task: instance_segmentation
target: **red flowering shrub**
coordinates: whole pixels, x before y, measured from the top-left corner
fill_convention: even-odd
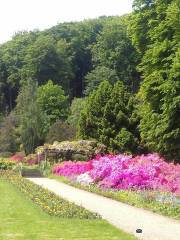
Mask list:
[[[18,154],[14,154],[11,158],[10,156],[10,160],[14,161],[18,163],[19,162],[23,162],[24,160],[24,155],[21,153],[16,153]]]

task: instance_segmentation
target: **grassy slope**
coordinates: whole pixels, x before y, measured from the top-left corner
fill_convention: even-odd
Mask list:
[[[28,199],[27,199],[9,183],[0,180],[0,239],[3,240],[66,240],[131,240],[136,239],[118,230],[107,223],[101,220],[80,220],[62,219],[54,217],[49,216],[43,212]]]

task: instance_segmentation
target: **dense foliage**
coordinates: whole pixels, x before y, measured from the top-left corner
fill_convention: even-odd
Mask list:
[[[97,66],[97,67],[87,74],[85,78],[86,88],[84,92],[85,95],[87,96],[95,90],[96,90],[99,85],[104,81],[107,81],[111,83],[112,84],[116,83],[118,81],[118,77],[116,73],[116,71],[104,66]]]
[[[64,92],[61,86],[55,85],[50,79],[46,84],[39,87],[37,91],[37,102],[39,105],[42,111],[48,116],[49,124],[51,125],[56,122],[55,121],[59,119],[63,120],[67,118],[68,111],[68,107],[67,98],[64,94]]]
[[[73,126],[73,125],[68,124],[68,123],[61,120],[57,120],[54,124],[50,125],[52,126],[50,127],[46,137],[46,143],[50,143],[51,144],[56,141],[60,142],[63,141],[71,141],[75,139],[76,135],[76,130]]]
[[[132,39],[133,43],[142,56],[141,63],[139,66],[143,79],[140,90],[138,95],[141,101],[139,110],[141,115],[140,130],[143,143],[151,150],[157,151],[163,154],[167,155],[171,158],[180,158],[180,122],[179,118],[180,110],[180,34],[179,28],[180,10],[179,0],[157,1],[134,0],[135,13],[133,15],[130,29],[132,32]]]
[[[139,76],[137,72],[136,67],[139,61],[138,53],[136,51],[133,46],[127,31],[127,27],[131,17],[127,15],[120,18],[115,18],[107,22],[97,38],[97,44],[93,45],[92,50],[93,62],[97,65],[108,67],[110,69],[114,70],[120,80],[133,92],[137,91],[139,83]],[[107,80],[109,79],[104,79]]]
[[[12,112],[8,115],[3,117],[3,118],[0,122],[0,151],[1,155],[6,156],[11,155],[11,152],[15,152],[18,150],[19,138],[17,130],[17,118],[14,112]]]
[[[85,99],[83,98],[74,98],[71,104],[70,108],[70,112],[68,117],[67,122],[69,124],[76,129],[78,128],[79,118],[80,118],[80,114],[85,105]]]
[[[79,136],[82,138],[88,138],[97,139],[108,147],[109,151],[126,152],[133,152],[137,151],[138,143],[138,133],[136,129],[138,121],[135,115],[134,107],[135,107],[133,98],[124,86],[122,82],[118,81],[113,87],[109,82],[105,81],[99,85],[98,89],[91,94],[87,100],[86,104],[81,114],[79,122]]]

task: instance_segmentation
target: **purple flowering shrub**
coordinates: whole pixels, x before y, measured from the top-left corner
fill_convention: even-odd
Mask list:
[[[121,189],[142,190],[146,189],[149,190],[153,190],[173,192],[173,193],[180,194],[180,165],[176,165],[172,163],[168,163],[162,158],[157,154],[153,153],[153,154],[144,155],[140,155],[135,157],[128,155],[118,154],[120,155],[113,155],[111,154],[103,156],[98,155],[93,159],[87,162],[65,162],[60,165],[56,165],[53,169],[53,173],[59,175],[68,177],[71,176],[76,176],[88,172],[88,175],[92,178],[93,182],[98,183],[99,186],[103,188],[111,188],[119,190]]]

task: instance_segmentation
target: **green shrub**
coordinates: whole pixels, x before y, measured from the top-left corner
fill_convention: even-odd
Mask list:
[[[86,155],[78,154],[72,154],[72,160],[77,161],[88,161],[89,159],[90,158]]]

